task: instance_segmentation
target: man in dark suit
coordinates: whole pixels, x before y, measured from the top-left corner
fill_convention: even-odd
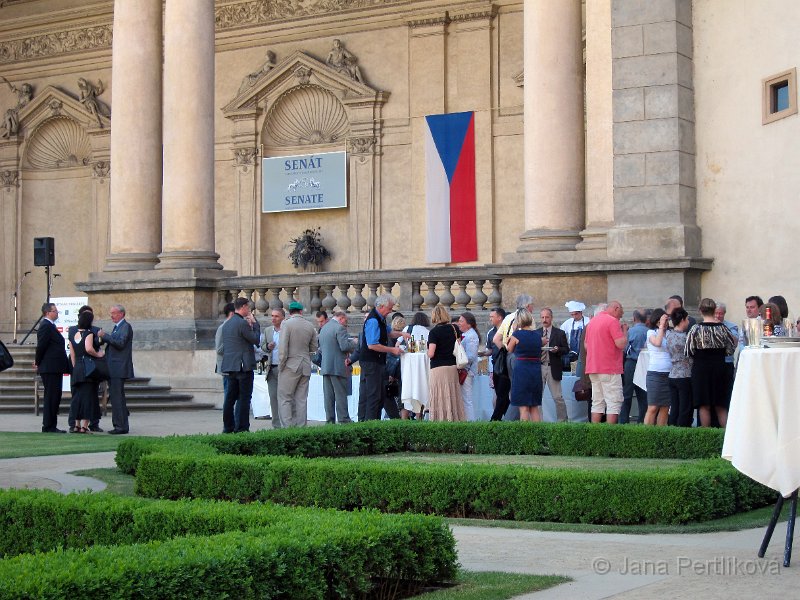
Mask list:
[[[562,372],[562,362],[561,357],[570,350],[568,341],[565,332],[559,328],[553,326],[553,314],[550,308],[545,307],[541,310],[540,315],[542,326],[537,331],[541,334],[543,348],[541,359],[542,383],[548,386],[555,403],[557,420],[562,423],[568,419],[566,407],[561,388]],[[543,349],[549,347],[549,351]]]
[[[113,305],[110,310],[110,316],[114,326],[111,333],[107,334],[101,329],[97,337],[103,343],[107,344],[106,357],[110,376],[109,383],[109,400],[112,405],[112,420],[113,428],[109,434],[127,434],[129,430],[128,412],[124,388],[125,380],[134,377],[134,372],[132,360],[132,351],[133,331],[131,325],[127,322],[125,308],[120,305]]]
[[[348,353],[356,349],[356,339],[347,336],[347,316],[344,312],[337,310],[321,329],[319,335],[319,345],[321,356],[321,372],[323,379],[323,389],[326,418],[327,423],[350,423],[351,419],[348,412],[347,390],[348,368],[345,363]]]
[[[255,356],[255,347],[259,342],[260,335],[256,328],[256,321],[251,312],[247,298],[237,298],[234,302],[234,314],[222,325],[222,371],[228,379],[227,389],[223,405],[223,433],[229,433],[249,431],[249,417],[256,363]]]
[[[43,317],[37,331],[37,342],[34,366],[43,381],[43,420],[42,431],[50,433],[66,433],[57,428],[58,411],[62,396],[63,375],[70,372],[70,364],[66,354],[65,342],[63,337],[56,327],[55,322],[58,318],[58,309],[54,303],[45,303],[42,307]]]

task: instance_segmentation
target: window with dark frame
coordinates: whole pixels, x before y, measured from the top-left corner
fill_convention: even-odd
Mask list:
[[[773,122],[798,113],[797,98],[796,67],[762,80],[762,124],[766,125]]]

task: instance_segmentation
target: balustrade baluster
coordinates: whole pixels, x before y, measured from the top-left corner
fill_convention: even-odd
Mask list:
[[[454,282],[452,279],[448,281],[443,281],[441,282],[444,288],[443,292],[440,296],[440,302],[448,311],[452,311],[452,306],[455,301],[455,298],[451,292],[451,288]]]
[[[351,302],[348,295],[350,284],[344,283],[346,284],[338,284],[338,288],[340,291],[340,297],[336,301],[337,304],[340,310],[347,312],[349,307],[351,306]]]
[[[266,299],[267,288],[256,288],[257,299],[255,303],[255,306],[257,313],[264,315],[269,311],[269,305]]]
[[[453,306],[454,309],[462,310],[466,310],[468,305],[470,302],[470,296],[467,294],[466,289],[469,282],[468,280],[458,280],[456,282],[458,286],[458,292],[455,298],[455,302]]]
[[[337,302],[333,295],[334,285],[325,285],[321,286],[324,293],[325,294],[322,300],[322,304],[323,310],[327,311],[329,318],[331,314],[337,303]]]
[[[472,302],[478,310],[485,310],[484,306],[486,303],[487,296],[483,292],[483,284],[487,281],[484,279],[476,279],[472,282],[475,284],[475,290],[472,294]]]
[[[296,300],[295,295],[297,291],[297,286],[289,286],[283,289],[286,289],[287,298],[285,306],[288,306],[291,302]]]
[[[420,293],[421,282],[417,281],[412,281],[412,296],[411,300],[412,304],[412,312],[419,312],[424,301],[424,297]]]
[[[436,294],[435,289],[437,282],[435,281],[430,281],[426,282],[427,287],[427,292],[424,299],[425,305],[427,309],[431,310],[439,304],[440,299],[438,295]]]
[[[492,287],[488,299],[486,303],[486,308],[490,310],[494,308],[500,307],[502,302],[502,297],[500,287],[502,280],[500,279],[490,279],[489,281]]]
[[[371,310],[375,307],[375,302],[377,299],[377,294],[378,284],[368,283],[367,285],[369,292],[366,303],[368,309]]]
[[[367,302],[363,295],[364,284],[353,283],[353,285],[355,292],[354,299],[353,297],[352,305],[356,312],[363,312]]]
[[[382,290],[382,294],[391,294],[393,295],[392,291],[395,284],[393,282],[389,283],[385,283],[381,284],[383,289]],[[394,306],[393,311],[397,311],[401,310],[400,297],[394,296],[396,301],[395,308]]]
[[[269,307],[270,311],[275,310],[283,309],[283,303],[280,299],[280,293],[282,289],[281,287],[272,287],[268,289],[271,293],[272,297],[269,302]]]
[[[225,290],[218,290],[218,296],[219,300],[218,303],[218,315],[222,315],[224,312],[224,307],[227,303],[227,296],[228,292]]]
[[[310,310],[312,314],[320,310],[322,306],[322,301],[320,297],[320,285],[313,285],[309,287],[311,296],[310,301]]]

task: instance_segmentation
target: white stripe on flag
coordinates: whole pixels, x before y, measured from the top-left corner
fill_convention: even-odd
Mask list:
[[[426,198],[427,217],[426,228],[426,261],[431,263],[451,262],[450,201],[450,186],[441,160],[426,120],[425,129]]]

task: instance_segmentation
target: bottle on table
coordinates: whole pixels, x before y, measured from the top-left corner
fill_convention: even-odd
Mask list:
[[[764,336],[773,336],[774,332],[774,327],[773,327],[771,311],[771,307],[767,306],[765,309],[765,317],[763,325],[763,330]]]

